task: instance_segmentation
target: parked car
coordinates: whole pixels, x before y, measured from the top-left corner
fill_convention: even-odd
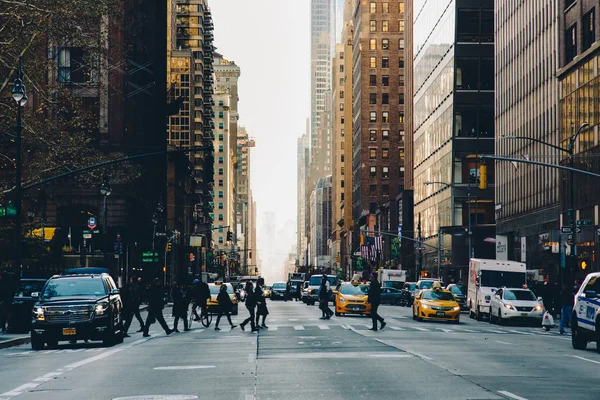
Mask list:
[[[457,302],[461,308],[461,312],[463,310],[468,310],[469,308],[466,301],[466,287],[462,284],[449,284],[446,288],[446,290],[450,291],[454,296]]]
[[[31,325],[31,316],[34,305],[38,300],[38,296],[32,296],[32,294],[39,294],[47,280],[48,279],[21,279],[14,296],[8,320],[8,331],[12,333],[25,333],[29,332]]]
[[[112,345],[123,342],[122,302],[119,291],[110,275],[103,273],[99,274],[56,275],[49,279],[44,286],[37,302],[34,306],[32,314],[31,339],[31,346],[33,350],[42,350],[45,344],[54,348],[60,341],[87,340],[102,340],[105,345]],[[31,293],[31,297],[37,297],[37,293]]]
[[[535,295],[530,289],[524,288],[499,288],[492,296],[490,304],[490,323],[496,322],[501,325],[510,320],[519,320],[532,322],[540,326],[544,312],[544,308],[541,302],[541,298],[537,299]]]
[[[381,304],[385,304],[400,305],[402,298],[403,294],[401,290],[390,287],[381,288]]]
[[[572,348],[579,350],[585,350],[587,346],[588,342],[596,342],[596,349],[600,354],[600,302],[598,297],[600,292],[600,273],[589,273],[586,277],[582,284],[575,295],[574,300],[575,300],[571,322],[572,339]]]

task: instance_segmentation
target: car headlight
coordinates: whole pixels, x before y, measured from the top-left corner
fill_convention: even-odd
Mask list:
[[[429,309],[430,307],[430,306],[426,304],[422,304],[421,307],[424,309]]]
[[[42,307],[38,307],[33,309],[33,318],[38,321],[45,321],[44,310]]]
[[[452,310],[456,311],[460,311],[460,306],[456,306],[452,308],[454,309]]]
[[[312,289],[308,289],[307,293],[310,294],[312,293]]]
[[[542,305],[539,305],[535,306],[533,310],[535,311],[539,311],[542,310],[543,306]]]
[[[514,306],[513,306],[510,304],[504,304],[504,307],[508,309],[515,310]]]
[[[95,311],[96,315],[104,315],[108,309],[108,303],[104,302],[103,303],[99,303],[95,305]]]
[[[346,303],[346,301],[343,297],[339,296],[341,297],[337,297],[339,298],[339,302],[342,303]]]

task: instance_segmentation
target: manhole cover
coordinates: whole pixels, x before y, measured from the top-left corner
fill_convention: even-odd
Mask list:
[[[111,400],[191,400],[198,399],[198,396],[192,395],[143,395],[139,396],[134,396],[114,398]]]

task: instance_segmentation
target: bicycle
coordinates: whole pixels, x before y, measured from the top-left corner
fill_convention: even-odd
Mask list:
[[[205,327],[209,327],[211,324],[212,320],[212,316],[213,315],[208,312],[208,306],[206,305],[203,307],[194,305],[196,304],[192,302],[192,311],[190,314],[188,327],[191,328],[192,322],[193,320],[194,322],[194,309],[197,307],[201,307],[200,320],[201,324]]]

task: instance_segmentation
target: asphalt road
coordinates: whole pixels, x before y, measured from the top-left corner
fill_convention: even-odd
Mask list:
[[[59,400],[125,399],[129,400],[254,399],[428,399],[600,399],[599,356],[592,343],[587,351],[572,350],[569,336],[561,336],[554,330],[547,334],[539,327],[498,326],[471,320],[465,314],[459,325],[412,321],[409,308],[386,306],[380,308],[388,324],[384,331],[369,332],[370,319],[359,317],[335,317],[326,321],[320,320],[318,307],[294,302],[269,302],[268,329],[256,334],[236,328],[230,332],[226,320],[221,322],[222,332],[214,331],[214,323],[206,330],[195,323],[191,332],[175,334],[167,337],[157,323],[151,327],[152,338],[144,338],[136,332],[121,345],[108,348],[96,343],[71,345],[62,342],[58,349],[34,352],[26,345],[0,350],[0,400]],[[242,306],[234,324],[245,318]],[[139,329],[135,320],[130,331]]]

